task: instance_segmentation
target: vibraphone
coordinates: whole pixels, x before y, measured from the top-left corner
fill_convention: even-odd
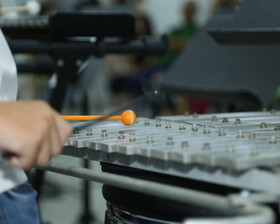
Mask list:
[[[199,115],[195,114],[191,115],[156,117],[155,119],[139,118],[133,126],[125,126],[119,121],[102,121],[92,127],[74,134],[68,139],[64,147],[63,154],[113,164],[180,177],[187,178],[244,189],[265,191],[276,194],[280,194],[280,178],[278,170],[280,163],[280,112],[272,110],[273,111]]]

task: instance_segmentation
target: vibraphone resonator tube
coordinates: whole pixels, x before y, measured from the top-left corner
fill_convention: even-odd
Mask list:
[[[65,120],[72,121],[80,121],[97,120],[121,120],[121,121],[123,124],[128,126],[133,124],[136,122],[136,118],[137,118],[135,113],[131,110],[125,110],[121,115],[117,116],[80,116],[62,116]]]

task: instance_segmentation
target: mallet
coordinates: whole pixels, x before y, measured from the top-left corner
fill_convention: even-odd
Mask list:
[[[65,120],[72,121],[78,121],[95,120],[121,120],[123,124],[128,126],[134,124],[136,121],[136,115],[133,111],[129,110],[125,110],[120,116],[83,116],[62,116]]]
[[[41,9],[41,5],[38,1],[30,0],[23,6],[6,7],[0,8],[0,15],[3,14],[11,12],[26,12],[31,15],[38,15],[40,13]]]

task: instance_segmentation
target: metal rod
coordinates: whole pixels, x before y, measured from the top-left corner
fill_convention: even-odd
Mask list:
[[[29,7],[25,6],[16,6],[12,7],[6,7],[0,8],[0,13],[2,14],[10,12],[27,12],[29,11]]]
[[[91,224],[94,219],[94,217],[91,211],[91,202],[90,200],[91,196],[91,192],[90,190],[91,186],[91,182],[87,180],[83,180],[83,194],[82,198],[83,202],[83,206],[84,206],[82,215],[81,215],[80,219],[82,223],[83,224]],[[83,167],[86,168],[90,168],[90,165],[89,160],[85,159],[83,161]]]
[[[93,222],[94,218],[94,216],[92,212],[91,195],[91,186],[92,188],[91,182],[87,180],[83,180],[83,196],[82,194],[83,210],[80,219],[81,223],[84,224],[89,224]],[[82,106],[82,114],[88,115],[89,113],[89,107],[87,91],[85,90],[83,91]],[[90,161],[86,159],[83,159],[83,167],[87,169],[90,169],[91,167]]]
[[[53,162],[52,162],[46,167],[38,167],[36,168],[67,175],[80,178],[94,181],[121,188],[135,191],[141,193],[147,194],[175,201],[194,205],[226,212],[231,214],[238,215],[235,217],[223,219],[213,219],[217,221],[225,221],[220,223],[238,223],[234,221],[237,220],[241,223],[245,224],[250,223],[255,224],[259,223],[266,224],[270,224],[274,223],[274,215],[270,208],[263,206],[250,203],[246,204],[236,204],[231,202],[230,198],[207,193],[194,190],[157,183],[113,174],[97,172],[92,170],[78,167],[70,166]],[[189,219],[184,222],[190,224],[206,223],[204,219]],[[228,222],[229,219],[235,222]],[[242,215],[243,217],[238,217]]]
[[[233,217],[213,218],[195,218],[187,219],[182,223],[185,224],[242,224],[276,224],[275,220],[275,216],[273,212],[269,207],[261,205],[252,204],[248,204],[243,208],[243,213]]]
[[[11,39],[7,38],[7,41],[12,53],[19,53],[42,54],[48,54],[52,56],[61,57],[68,55],[75,55],[78,57],[83,56],[87,56],[99,54],[103,56],[107,54],[132,54],[148,56],[159,56],[163,55],[167,48],[167,39],[164,35],[161,39],[154,40],[152,39],[134,40],[136,41],[124,42],[119,41],[111,42],[103,41],[100,43],[94,43],[82,41],[51,41],[39,40]]]

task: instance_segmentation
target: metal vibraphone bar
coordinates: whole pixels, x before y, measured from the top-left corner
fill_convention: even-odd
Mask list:
[[[280,179],[275,173],[276,168],[280,165],[280,146],[278,142],[280,135],[280,113],[276,111],[235,113],[200,115],[195,114],[191,115],[159,117],[155,119],[138,118],[137,123],[131,126],[125,126],[118,121],[102,121],[93,127],[77,132],[69,137],[64,147],[63,154],[93,160],[172,175],[184,178],[191,178],[204,181],[254,190],[263,190],[274,193],[279,194]],[[262,180],[264,184],[269,181],[270,185],[260,184]]]

